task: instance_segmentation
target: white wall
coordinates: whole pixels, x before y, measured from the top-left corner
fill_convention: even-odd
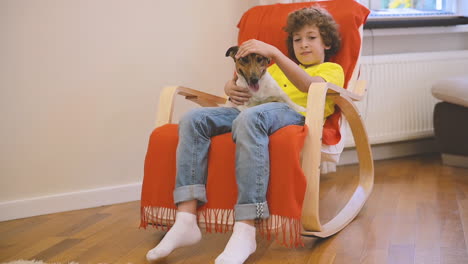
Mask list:
[[[224,56],[228,47],[237,43],[237,21],[251,3],[247,1],[191,0],[170,1],[150,0],[41,0],[2,0],[0,4],[0,156],[0,206],[11,208],[15,201],[107,187],[142,183],[144,159],[149,135],[153,128],[159,91],[164,85],[179,84],[223,95],[222,86],[232,76],[233,62]]]

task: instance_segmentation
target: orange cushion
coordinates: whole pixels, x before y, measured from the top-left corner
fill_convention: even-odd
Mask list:
[[[239,30],[238,41],[239,45],[245,41],[252,39],[257,39],[275,46],[281,50],[284,54],[288,55],[286,42],[287,34],[283,29],[286,23],[288,14],[298,9],[305,7],[318,5],[327,10],[339,25],[339,30],[341,35],[342,43],[339,53],[332,57],[331,61],[341,65],[345,73],[345,89],[351,77],[359,55],[361,44],[361,38],[358,30],[360,26],[364,24],[370,12],[370,10],[353,0],[336,0],[332,1],[306,2],[299,3],[266,5],[254,7],[244,13],[238,25]],[[331,145],[336,145],[341,140],[341,136],[339,128],[339,121],[342,113],[337,109],[334,114],[327,119],[324,125],[322,139],[324,144]]]

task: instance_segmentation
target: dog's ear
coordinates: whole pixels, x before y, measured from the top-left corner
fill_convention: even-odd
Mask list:
[[[269,65],[271,63],[271,59],[267,57],[266,60],[267,64]]]
[[[236,55],[239,48],[238,46],[234,46],[230,47],[227,51],[225,55],[226,57],[230,56],[231,57],[235,60],[235,55]]]

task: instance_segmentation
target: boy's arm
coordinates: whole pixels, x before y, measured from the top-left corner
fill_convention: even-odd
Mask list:
[[[293,61],[286,56],[280,50],[273,46],[263,42],[256,40],[252,39],[245,42],[240,46],[236,56],[238,58],[245,56],[251,53],[259,54],[269,58],[273,59],[280,68],[284,73],[289,80],[302,92],[308,92],[309,87],[312,82],[325,82],[325,80],[318,76],[311,76],[308,74]]]

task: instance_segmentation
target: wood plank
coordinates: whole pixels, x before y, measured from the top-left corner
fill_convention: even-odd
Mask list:
[[[388,251],[388,264],[413,264],[415,259],[415,256],[414,245],[397,245],[393,244],[395,245],[391,245]]]
[[[100,213],[111,215],[107,221],[100,221],[93,225],[85,228],[79,232],[70,236],[71,238],[80,240],[80,242],[74,245],[66,251],[60,252],[55,255],[49,255],[47,260],[53,262],[78,261],[76,262],[87,263],[110,262],[110,259],[117,258],[126,252],[114,251],[114,254],[108,254],[108,251],[103,250],[110,244],[119,243],[123,243],[127,240],[122,229],[131,229],[133,233],[142,233],[145,231],[137,229],[139,222],[137,217],[139,212],[137,203],[127,203],[125,204],[111,206],[101,209]]]
[[[361,256],[360,263],[365,264],[369,264],[386,263],[388,258],[388,250],[378,249],[373,249],[375,250],[371,250],[364,252],[365,253]]]
[[[461,249],[457,248],[441,247],[441,252],[440,263],[447,264],[455,264],[468,263],[468,256],[466,250]]]
[[[56,244],[42,251],[31,258],[32,259],[37,259],[39,260],[48,259],[52,258],[49,256],[54,256],[61,252],[65,251],[77,244],[81,242],[81,240],[79,239],[74,239],[70,238],[72,239],[67,239],[63,240]]]
[[[440,263],[440,239],[441,233],[440,224],[440,220],[437,213],[438,208],[436,204],[432,201],[421,201],[418,206],[417,213],[417,220],[415,244],[415,263],[419,264],[432,263]]]
[[[42,252],[43,252],[51,248],[51,245],[56,245],[64,241],[65,239],[66,238],[58,237],[47,237],[45,238],[30,244],[27,246],[22,250],[15,255],[10,258],[13,259],[33,259]]]
[[[458,200],[458,207],[460,212],[460,216],[463,230],[463,232],[465,243],[466,250],[468,250],[468,199],[464,199],[462,200]]]

